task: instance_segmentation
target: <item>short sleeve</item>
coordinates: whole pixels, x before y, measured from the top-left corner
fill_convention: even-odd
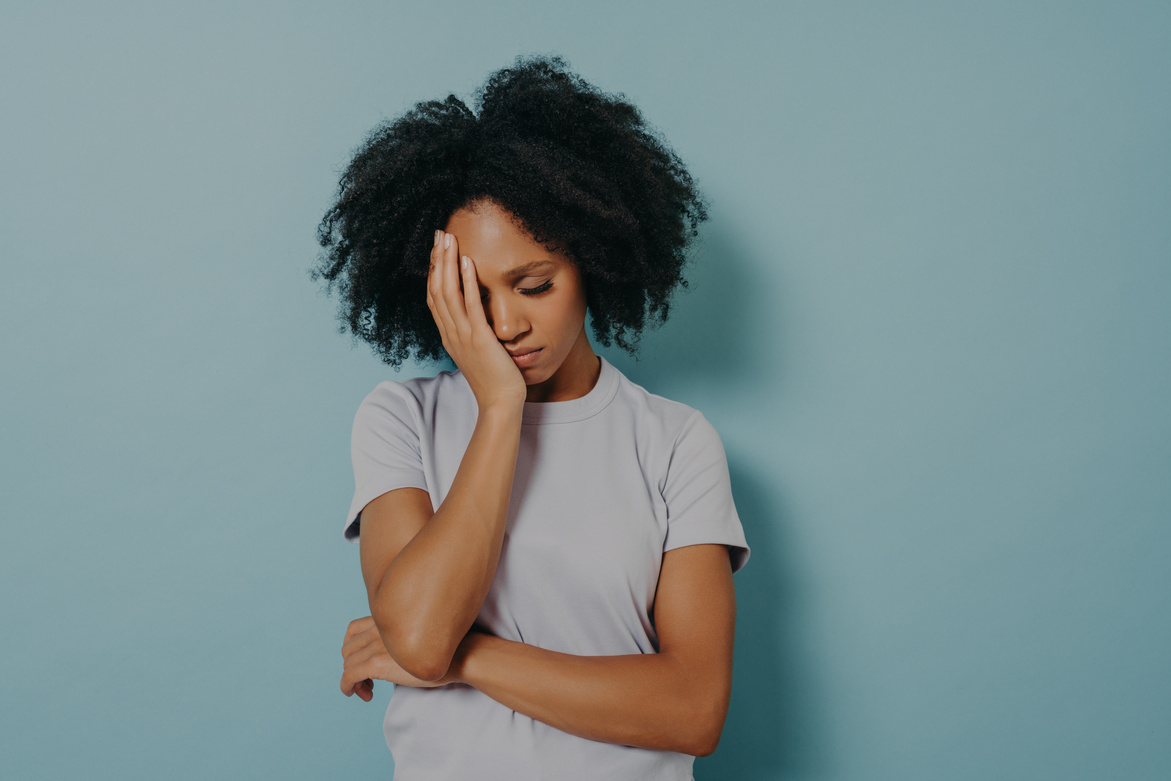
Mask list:
[[[667,509],[668,528],[663,551],[698,544],[726,544],[729,548],[733,572],[738,571],[747,562],[750,552],[733,500],[725,451],[717,431],[697,410],[689,418],[678,435],[672,452],[662,493]]]
[[[413,487],[427,490],[421,455],[419,431],[421,415],[414,397],[398,382],[387,381],[382,383],[363,400],[356,413],[352,429],[351,454],[355,483],[355,491],[346,520],[344,531],[345,538],[355,543],[359,539],[361,511],[370,501],[387,492],[398,488]]]

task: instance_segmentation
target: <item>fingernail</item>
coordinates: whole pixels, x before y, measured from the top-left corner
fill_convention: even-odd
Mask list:
[[[451,242],[451,234],[444,234],[444,248],[450,248]]]
[[[468,270],[469,264],[469,260],[468,256],[462,256],[462,268],[464,271]]]
[[[442,231],[436,230],[434,234],[434,245],[437,246],[440,240],[441,232]]]

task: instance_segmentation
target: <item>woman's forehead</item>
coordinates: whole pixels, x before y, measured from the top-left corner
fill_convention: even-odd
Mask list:
[[[478,272],[482,277],[489,274],[503,278],[521,276],[532,273],[547,273],[557,266],[568,262],[560,253],[552,252],[524,229],[510,212],[491,202],[484,202],[471,207],[462,208],[453,213],[445,229],[457,238],[460,254],[469,256],[475,261]]]

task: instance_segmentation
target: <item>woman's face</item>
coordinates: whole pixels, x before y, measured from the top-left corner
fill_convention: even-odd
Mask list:
[[[473,260],[487,321],[520,370],[528,387],[528,401],[559,401],[582,397],[592,389],[600,369],[585,332],[586,298],[578,268],[561,251],[551,252],[515,223],[510,213],[490,201],[481,201],[454,212],[444,230],[457,237],[459,253]]]

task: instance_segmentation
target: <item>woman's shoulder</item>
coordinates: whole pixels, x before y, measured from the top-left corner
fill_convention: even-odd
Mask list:
[[[430,418],[441,408],[462,408],[474,403],[474,397],[466,381],[458,370],[441,372],[433,376],[414,377],[401,380],[387,379],[380,382],[365,397],[359,406],[356,418],[384,417],[388,414],[401,418]]]
[[[379,382],[371,392],[367,395],[366,399],[377,399],[391,397],[406,397],[422,400],[439,396],[456,395],[470,389],[466,381],[458,370],[449,370],[430,376],[413,377],[400,380],[388,379]]]
[[[652,432],[673,443],[686,431],[697,426],[711,427],[699,410],[687,404],[650,391],[619,372],[619,387],[616,399],[631,412],[644,431]]]

